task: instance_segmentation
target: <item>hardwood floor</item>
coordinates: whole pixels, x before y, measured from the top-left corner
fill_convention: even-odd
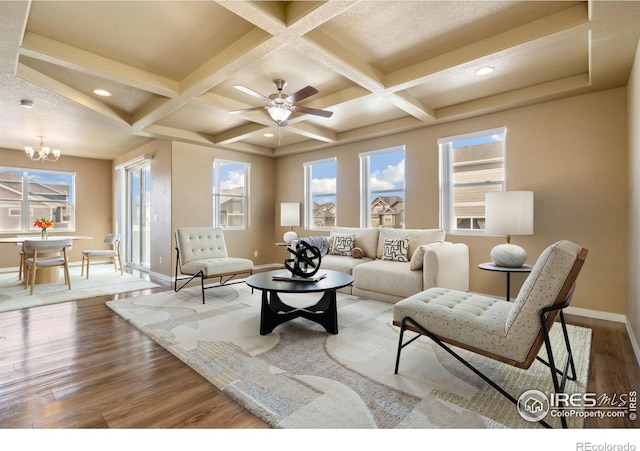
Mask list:
[[[238,405],[190,368],[117,315],[104,305],[106,300],[149,293],[168,287],[122,295],[101,297],[10,312],[0,313],[0,428],[269,428],[262,421]],[[619,394],[633,390],[640,391],[640,371],[623,324],[566,315],[569,322],[593,329],[588,392]],[[586,428],[637,428],[638,421],[615,418],[611,419],[586,419]]]

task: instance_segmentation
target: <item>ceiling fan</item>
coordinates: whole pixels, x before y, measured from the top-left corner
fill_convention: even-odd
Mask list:
[[[287,120],[292,112],[315,115],[328,118],[332,116],[333,112],[297,105],[295,103],[318,93],[318,89],[308,86],[288,96],[282,92],[286,85],[286,81],[281,79],[277,79],[273,81],[278,91],[268,97],[262,95],[250,89],[240,85],[233,85],[236,89],[264,101],[266,105],[250,108],[231,111],[230,114],[238,114],[262,109],[266,109],[273,120],[281,127],[287,125]]]

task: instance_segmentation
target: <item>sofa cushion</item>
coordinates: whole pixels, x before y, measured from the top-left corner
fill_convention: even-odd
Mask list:
[[[356,259],[351,257],[345,256],[332,255],[328,255],[321,258],[321,270],[326,269],[338,271],[348,274],[352,275],[353,268],[361,264],[372,261],[373,260],[368,258]]]
[[[331,247],[329,253],[332,255],[351,256],[351,252],[355,245],[355,234],[350,235],[336,234],[332,234],[331,239]]]
[[[353,286],[363,290],[389,294],[393,296],[406,297],[422,291],[423,284],[421,271],[409,271],[409,262],[403,262],[379,260],[374,260],[355,266],[352,273],[354,280]]]
[[[433,243],[420,245],[416,248],[411,258],[410,265],[410,270],[418,270],[423,269],[424,259],[425,253],[430,249],[443,246],[446,244],[450,244],[452,243],[438,242]]]
[[[372,258],[376,258],[378,243],[378,239],[380,230],[376,228],[360,228],[339,227],[331,229],[331,235],[338,234],[355,234],[355,247],[358,247],[362,249],[365,257]]]
[[[394,239],[384,238],[382,260],[396,261],[401,262],[408,262],[408,247],[409,239]]]
[[[408,254],[408,258],[411,259],[416,250],[420,245],[427,244],[434,242],[443,242],[445,238],[445,231],[440,229],[400,229],[382,228],[380,232],[376,257],[381,260],[383,253],[384,239],[409,239]]]

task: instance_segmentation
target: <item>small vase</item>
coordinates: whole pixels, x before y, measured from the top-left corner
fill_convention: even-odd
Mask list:
[[[41,239],[43,240],[47,240],[48,238],[48,233],[46,228],[43,228],[41,234]]]

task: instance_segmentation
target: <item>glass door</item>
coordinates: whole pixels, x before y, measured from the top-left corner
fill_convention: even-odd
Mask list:
[[[151,179],[150,164],[148,161],[138,165],[127,168],[127,203],[126,246],[125,253],[128,264],[135,268],[144,269],[148,270],[150,263],[150,187]]]

